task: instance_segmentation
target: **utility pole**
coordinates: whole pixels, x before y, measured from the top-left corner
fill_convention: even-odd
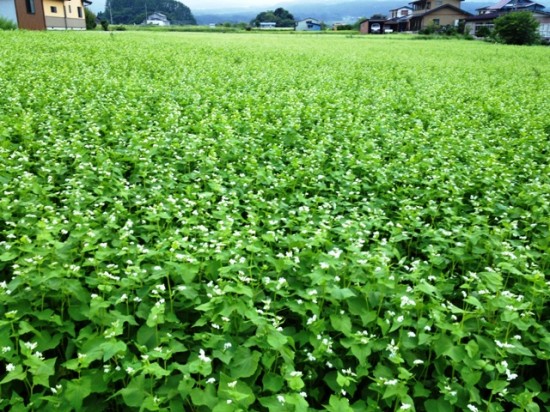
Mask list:
[[[111,4],[111,0],[108,0],[109,9],[110,17],[110,22],[111,26],[113,24],[112,9]]]

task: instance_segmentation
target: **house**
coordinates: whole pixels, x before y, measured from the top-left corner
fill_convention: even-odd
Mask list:
[[[410,30],[414,31],[418,31],[432,25],[439,26],[456,25],[459,21],[463,21],[468,17],[472,16],[471,13],[461,10],[460,5],[462,0],[418,0],[410,3],[413,9],[413,13],[410,22]]]
[[[41,0],[0,0],[0,15],[16,24],[18,28],[29,30],[45,30],[46,26],[45,25],[44,13]]]
[[[46,29],[51,30],[86,30],[86,25],[84,11],[84,6],[82,0],[43,0],[43,3]]]
[[[542,11],[546,8],[544,5],[527,0],[501,0],[501,1],[493,5],[477,9],[479,15],[484,14],[490,14],[496,12],[502,13],[512,11]]]
[[[405,17],[411,15],[413,10],[412,7],[406,6],[390,10],[391,18],[392,19],[400,18]]]
[[[298,31],[321,31],[322,27],[321,22],[315,19],[311,18],[307,18],[296,22],[295,30]]]
[[[550,12],[544,11],[545,7],[541,4],[526,0],[503,0],[493,5],[477,9],[478,15],[468,17],[466,20],[465,32],[475,36],[481,33],[481,30],[487,29],[492,30],[494,26],[494,20],[504,14],[519,11],[527,11],[531,12],[533,16],[539,23],[539,33],[543,39],[550,39]]]
[[[272,29],[276,28],[276,22],[260,22],[260,29]]]
[[[366,19],[360,22],[360,32],[376,34],[409,31],[419,31],[431,25],[443,26],[454,25],[472,15],[460,8],[461,0],[417,0],[410,3],[410,6],[406,6],[391,10],[391,17],[388,19]]]
[[[43,30],[47,29],[52,30],[58,29],[63,30],[85,30],[86,26],[84,12],[84,6],[92,3],[88,0],[0,0],[0,16],[12,21],[16,24],[18,28],[28,30]]]
[[[390,10],[391,18],[387,21],[393,23],[392,30],[399,32],[410,31],[410,22],[412,15],[413,10],[412,7],[406,6]]]
[[[170,26],[170,22],[165,14],[158,12],[156,12],[146,17],[145,24],[148,25],[166,26]]]

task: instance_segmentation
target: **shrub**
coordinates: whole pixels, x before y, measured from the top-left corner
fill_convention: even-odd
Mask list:
[[[353,26],[348,24],[343,24],[336,27],[337,32],[338,31],[353,30]]]
[[[86,29],[89,30],[94,30],[97,26],[96,20],[96,16],[92,11],[87,8],[84,8],[85,13]]]
[[[497,39],[505,44],[526,45],[531,45],[535,43],[539,40],[538,28],[539,24],[530,12],[514,12],[502,16],[496,19],[495,22],[494,32]]]
[[[492,32],[491,28],[486,26],[482,26],[478,28],[477,27],[476,33],[475,33],[477,37],[481,37],[486,38],[491,36]]]
[[[0,16],[0,30],[16,30],[17,28],[16,24],[10,20],[7,19]]]
[[[431,24],[420,30],[419,29],[419,34],[426,35],[434,34],[439,28],[439,26],[435,24],[431,23]]]
[[[109,22],[106,20],[102,20],[100,23],[102,27],[102,28],[104,31],[108,31],[109,29]]]

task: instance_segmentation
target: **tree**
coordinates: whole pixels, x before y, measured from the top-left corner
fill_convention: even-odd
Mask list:
[[[295,23],[295,20],[293,15],[288,11],[283,8],[279,7],[274,11],[274,15],[278,18],[277,25],[279,27],[294,27]]]
[[[96,20],[96,16],[92,11],[87,8],[84,8],[86,25],[86,29],[89,30],[93,30],[96,28],[97,24]]]
[[[527,12],[511,12],[497,18],[494,22],[494,33],[497,39],[506,44],[527,45],[534,44],[539,38],[538,31],[539,23],[533,16],[531,13],[526,11]]]
[[[255,19],[251,21],[251,25],[258,27],[261,22],[275,22],[277,27],[294,27],[295,21],[293,15],[289,12],[283,8],[277,8],[275,11],[269,10],[258,14]]]
[[[173,24],[186,24],[195,25],[196,21],[190,9],[181,2],[174,0],[107,0],[104,15],[110,19],[111,15],[113,23],[118,24],[141,24],[145,19],[145,15],[146,9],[148,14],[155,12],[159,12],[165,14],[169,21]]]

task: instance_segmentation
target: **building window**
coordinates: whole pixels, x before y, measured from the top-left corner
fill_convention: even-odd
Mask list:
[[[437,26],[441,25],[440,24],[440,19],[433,19],[433,24]]]
[[[77,7],[78,17],[81,18],[83,17],[82,7]]]
[[[69,14],[72,13],[72,9],[70,4],[68,7],[68,10]]]
[[[52,13],[56,14],[57,12],[57,7],[55,6],[51,6],[50,9],[51,13]]]
[[[26,9],[28,14],[35,14],[36,10],[35,9],[35,0],[26,0]]]

